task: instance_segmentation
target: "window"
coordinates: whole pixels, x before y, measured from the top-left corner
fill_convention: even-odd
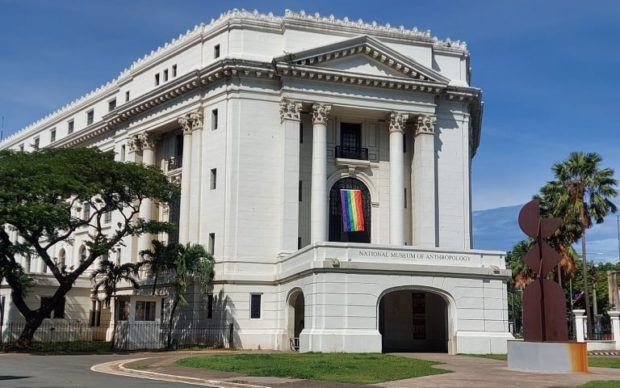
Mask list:
[[[302,182],[300,179],[299,183],[298,194],[298,198],[299,202],[302,202]]]
[[[163,71],[163,82],[164,82],[168,81],[168,77],[169,73],[167,69]]]
[[[220,56],[220,45],[218,44],[214,46],[214,58],[219,58]]]
[[[56,141],[56,129],[54,128],[50,130],[50,142],[52,143]]]
[[[172,77],[176,77],[177,75],[177,66],[176,64],[172,66]]]
[[[209,235],[208,248],[208,252],[210,255],[214,255],[215,243],[215,233],[210,233]]]
[[[129,300],[125,299],[119,299],[121,298],[117,299],[118,305],[118,317],[117,317],[119,321],[126,321],[129,319],[129,315],[130,307]]]
[[[121,263],[121,248],[117,248],[116,255],[115,263],[116,265],[120,265]]]
[[[127,146],[123,145],[121,147],[120,159],[121,161],[125,161],[126,155],[126,147]]]
[[[74,130],[74,120],[71,120],[67,122],[67,132],[68,134],[72,134]]]
[[[407,208],[407,188],[404,188],[404,208]]]
[[[135,321],[155,321],[156,302],[152,301],[136,301]]]
[[[213,317],[213,305],[214,299],[213,294],[208,294],[207,297],[207,318],[210,319]]]
[[[83,220],[89,220],[91,215],[91,208],[90,203],[84,203],[83,206]]]
[[[91,110],[87,112],[87,125],[89,125],[93,123],[94,121],[94,110]]]
[[[302,245],[302,238],[300,237],[298,237],[298,249],[301,249]]]
[[[65,299],[63,298],[58,304],[54,306],[54,308],[46,318],[48,318],[61,319],[65,317]],[[53,298],[51,297],[41,297],[41,308],[44,304],[53,303]]]
[[[110,223],[112,220],[112,211],[107,211],[104,216],[104,222],[106,223]]]
[[[210,188],[211,190],[215,190],[216,189],[217,179],[217,169],[211,169],[210,172]]]
[[[212,112],[211,118],[212,130],[216,130],[218,127],[218,109],[213,109]]]
[[[403,152],[406,153],[407,151],[407,135],[405,134],[403,134]]]
[[[34,138],[34,142],[33,146],[34,150],[38,150],[40,145],[40,141],[39,137],[35,137],[37,138]]]
[[[260,319],[261,317],[261,294],[251,294],[250,319]]]
[[[160,76],[158,72],[156,75],[155,73],[155,86],[158,86],[160,83]]]
[[[130,91],[126,91],[125,94],[125,102],[128,102],[130,99]]]
[[[23,152],[24,150],[24,144],[20,144],[19,147],[20,152]]]
[[[303,123],[300,122],[299,124],[299,128],[300,134],[299,132],[300,140],[300,144],[303,144],[303,133],[304,135],[303,128]]]
[[[108,110],[109,112],[114,110],[116,107],[116,98],[113,99],[109,101],[108,102]]]

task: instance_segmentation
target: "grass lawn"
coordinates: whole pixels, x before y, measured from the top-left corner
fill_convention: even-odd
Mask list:
[[[214,370],[234,372],[252,376],[267,376],[296,378],[358,384],[371,384],[388,381],[445,373],[450,371],[432,367],[436,362],[387,355],[379,354],[350,354],[346,353],[326,354],[317,353],[295,354],[245,354],[191,357],[178,360],[177,365],[187,367],[202,368]]]
[[[620,381],[616,381],[613,380],[609,381],[592,381],[578,387],[583,388],[619,388],[620,386]]]

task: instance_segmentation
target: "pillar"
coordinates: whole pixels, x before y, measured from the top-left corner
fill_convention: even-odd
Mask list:
[[[323,242],[327,240],[327,168],[326,164],[327,154],[326,144],[327,130],[326,126],[331,107],[330,105],[315,103],[313,106],[313,137],[312,160],[311,204],[311,243]]]
[[[154,135],[147,133],[138,134],[138,138],[142,149],[142,163],[146,166],[151,166],[155,165],[155,140]],[[151,198],[143,198],[139,211],[139,218],[147,222],[152,221],[153,206],[153,202]],[[153,236],[147,233],[144,233],[139,236],[138,243],[138,254],[143,251],[151,248]]]
[[[200,180],[204,178],[202,170],[202,155],[201,151],[202,145],[202,136],[203,120],[202,107],[196,111],[189,113],[189,118],[191,122],[192,133],[191,156],[189,164],[191,169],[191,173],[188,177],[190,181],[189,186],[189,208],[187,220],[188,222],[188,237],[186,242],[199,243],[207,243],[199,241],[201,222],[200,216],[201,200],[201,189]]]
[[[610,316],[612,332],[613,334],[613,339],[615,342],[615,350],[620,350],[620,311],[610,311],[612,310],[608,311],[608,315]]]
[[[190,170],[190,166],[192,143],[192,132],[191,121],[189,120],[189,116],[183,116],[177,120],[183,131],[183,146],[182,165],[181,184],[180,205],[179,226],[179,242],[183,244],[188,243],[189,231],[189,201],[190,179],[191,174]]]
[[[436,188],[435,184],[436,176],[435,149],[435,132],[434,128],[436,120],[435,116],[425,115],[419,115],[417,119],[414,143],[414,154],[412,160],[412,205],[413,213],[412,217],[413,241],[413,245],[424,247],[437,247],[436,226]]]
[[[281,179],[281,212],[280,216],[281,220],[280,249],[281,254],[295,251],[298,247],[299,225],[298,218],[299,220],[299,169],[300,147],[299,143],[300,131],[300,116],[302,104],[298,102],[283,100],[280,105],[280,116],[282,125],[280,158],[282,165],[281,170],[282,174]]]
[[[405,124],[408,118],[407,114],[396,112],[390,114],[389,137],[389,150],[390,172],[390,221],[389,228],[391,245],[404,245],[404,155],[403,151],[404,131]]]
[[[586,322],[585,310],[577,309],[579,310],[573,310],[575,326],[575,334],[577,342],[585,342]]]

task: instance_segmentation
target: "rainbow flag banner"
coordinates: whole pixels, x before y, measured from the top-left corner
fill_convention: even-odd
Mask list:
[[[343,228],[344,232],[360,232],[365,230],[361,190],[354,190],[340,189],[340,193],[342,210],[342,214]]]

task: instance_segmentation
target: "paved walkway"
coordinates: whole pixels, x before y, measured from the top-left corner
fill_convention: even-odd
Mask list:
[[[550,374],[518,372],[506,369],[506,362],[488,359],[465,356],[452,356],[444,354],[400,354],[399,356],[430,360],[443,363],[438,367],[455,372],[451,373],[381,383],[376,385],[382,387],[488,387],[514,386],[519,387],[571,387],[581,385],[593,380],[617,380],[620,387],[620,369],[600,368],[590,368],[590,373]],[[171,354],[119,361],[94,366],[92,370],[107,373],[174,382],[180,382],[211,387],[233,387],[238,388],[263,387],[286,388],[297,387],[302,388],[357,387],[357,385],[332,383],[317,381],[269,377],[251,377],[237,373],[213,371],[193,368],[179,367],[174,361],[189,355],[185,354]],[[222,354],[221,352],[195,352],[191,355],[205,355]]]

